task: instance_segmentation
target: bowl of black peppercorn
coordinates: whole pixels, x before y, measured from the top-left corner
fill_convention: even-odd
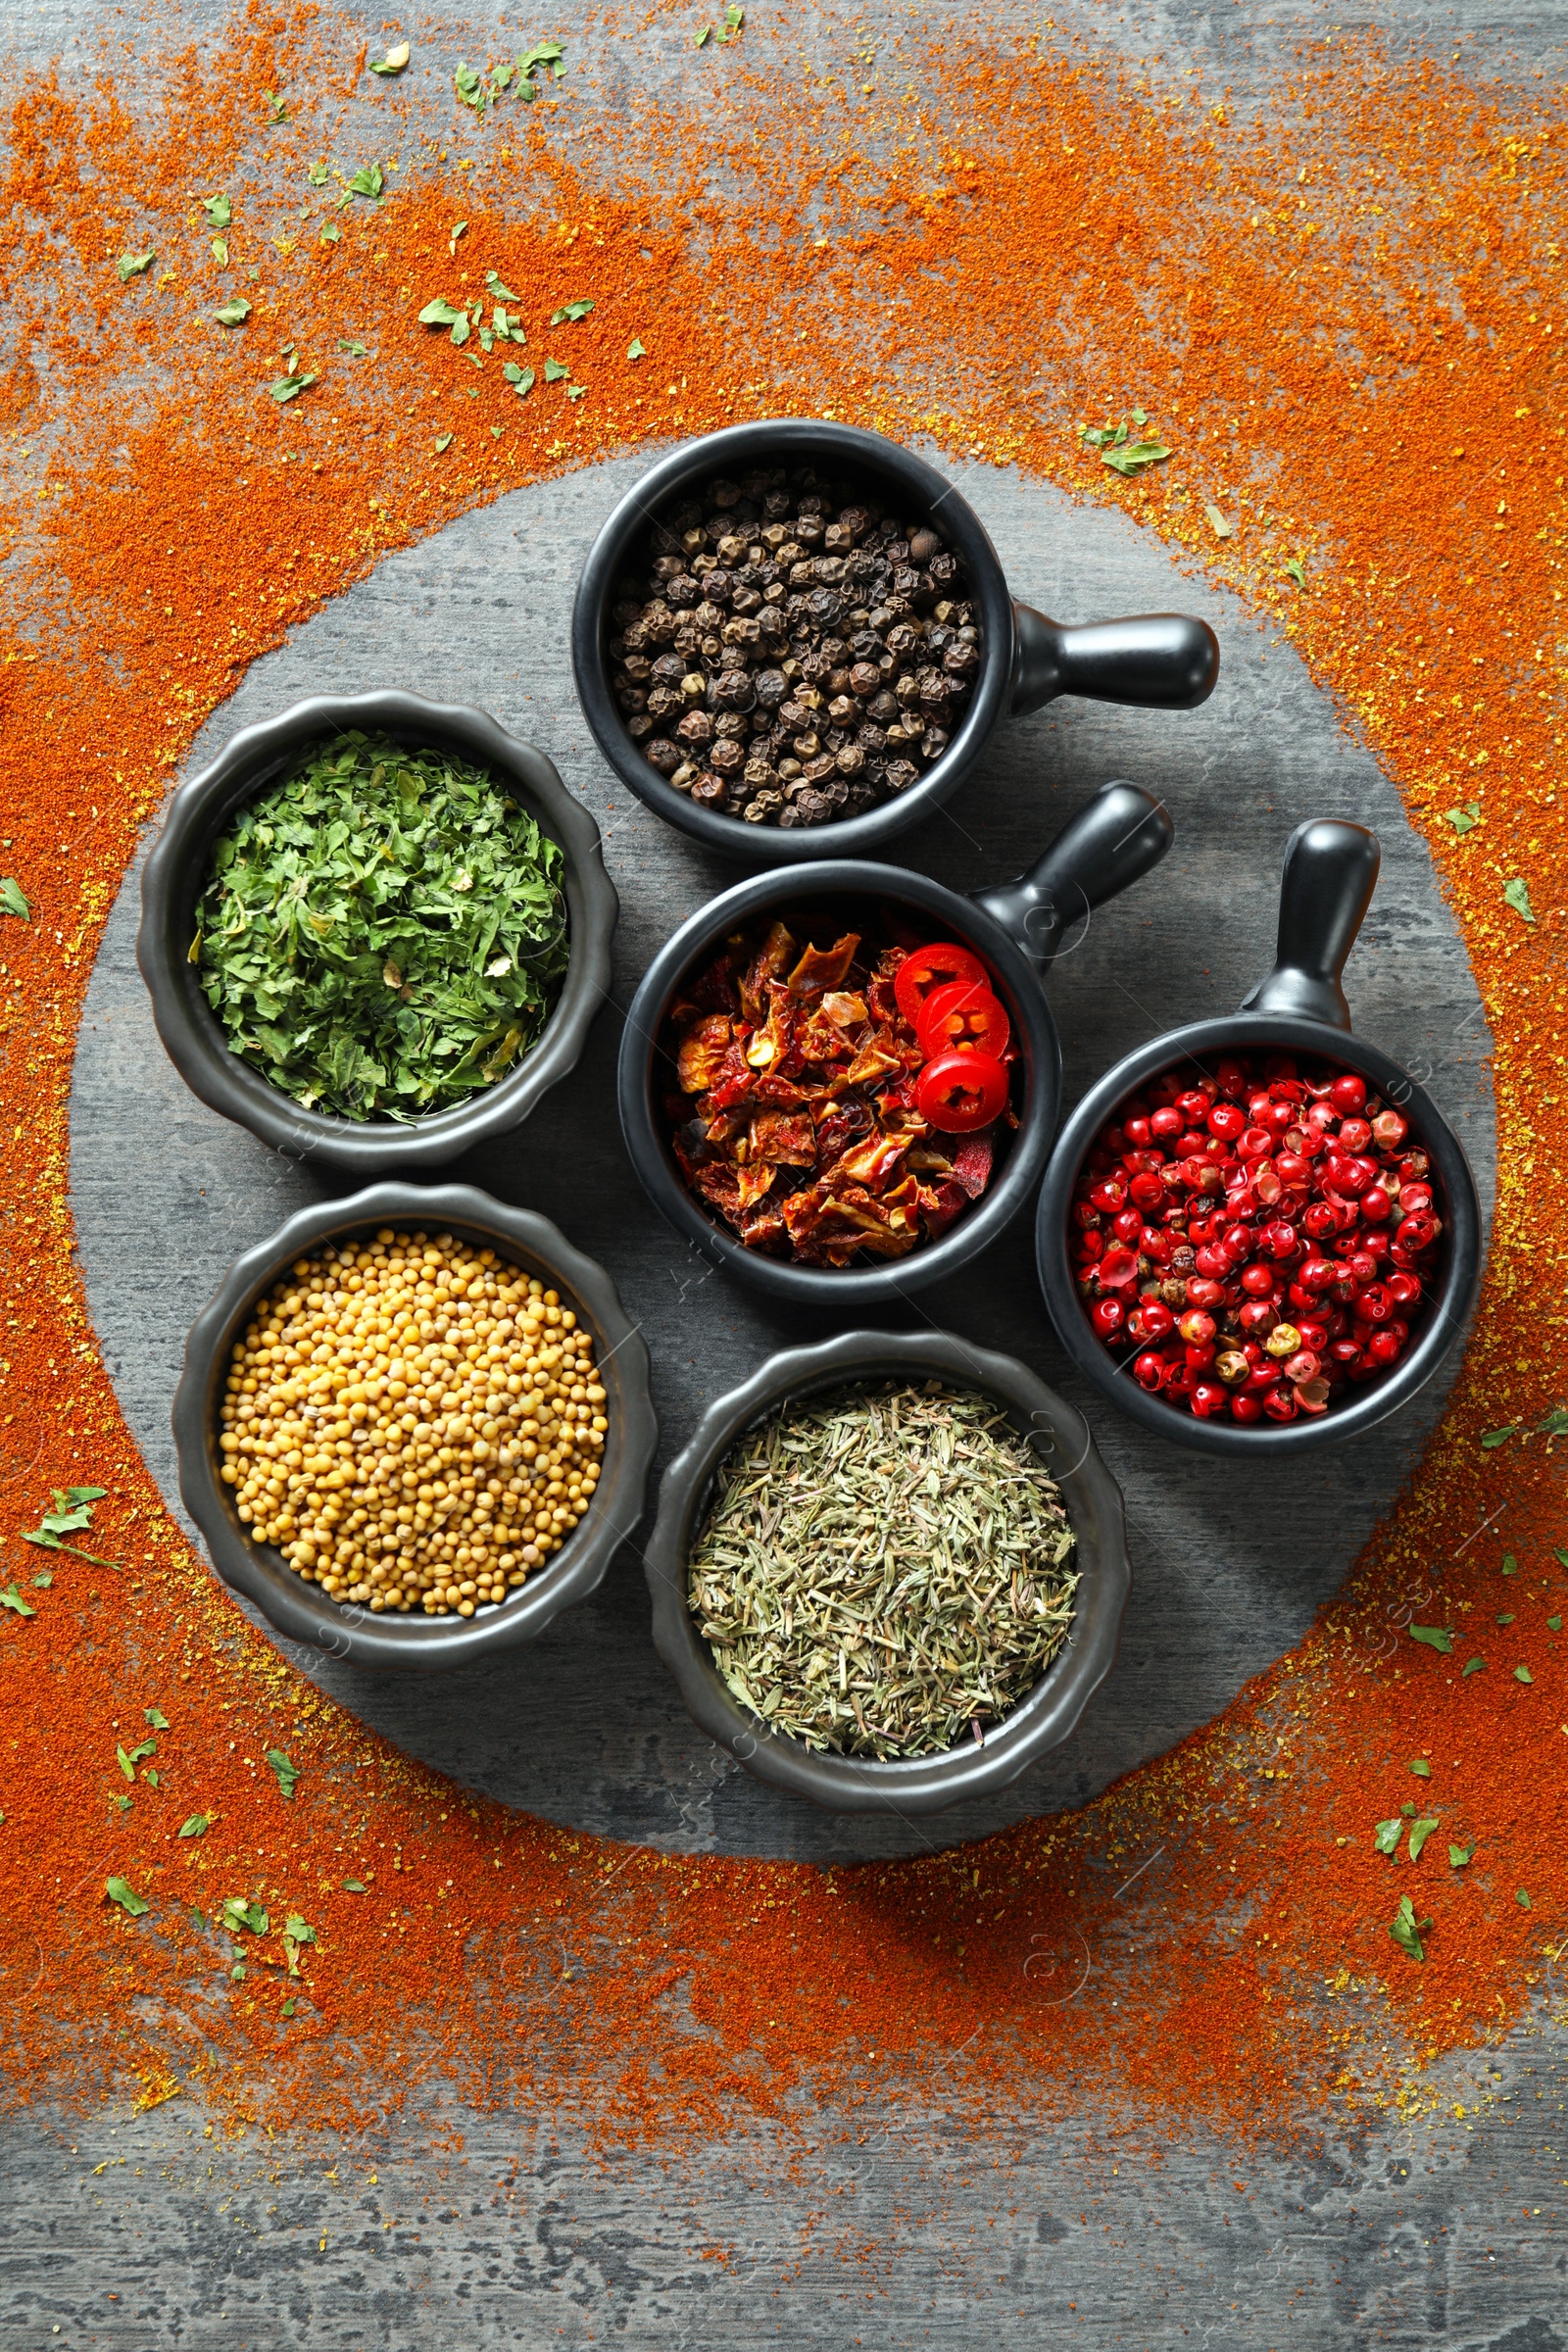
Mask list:
[[[1200,618],[1163,613],[1066,627],[1014,601],[981,519],[934,466],[893,440],[829,420],[786,419],[738,426],[683,444],[656,464],[608,516],[585,564],[573,612],[572,654],[578,695],[596,741],[617,774],[658,814],[719,853],[752,866],[871,855],[958,789],[1002,721],[1065,695],[1175,710],[1200,704],[1218,677],[1218,642]]]

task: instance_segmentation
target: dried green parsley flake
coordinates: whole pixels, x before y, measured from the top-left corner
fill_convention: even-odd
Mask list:
[[[305,754],[281,782],[242,808],[217,842],[190,956],[231,1050],[302,1105],[357,1120],[405,1121],[446,1108],[498,1080],[540,1037],[570,954],[561,851],[487,771],[430,750],[408,752],[387,736],[352,731]]]
[[[784,1412],[743,1441],[721,1467],[715,1499],[688,1566],[688,1601],[729,1690],[771,1728],[815,1748],[887,1759],[932,1755],[1004,1716],[1038,1681],[1067,1639],[1078,1574],[1064,1566],[1075,1543],[1056,1485],[1034,1448],[990,1397],[932,1385],[857,1390]]]

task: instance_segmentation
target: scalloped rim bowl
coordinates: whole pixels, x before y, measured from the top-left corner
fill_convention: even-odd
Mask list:
[[[833,1811],[927,1815],[1006,1788],[1071,1734],[1114,1661],[1131,1582],[1121,1492],[1101,1458],[1085,1419],[1023,1364],[949,1334],[853,1332],[818,1347],[784,1351],[767,1359],[747,1383],[710,1404],[687,1446],[665,1471],[645,1565],[652,1599],[654,1641],[696,1722],[754,1776]],[[1034,1437],[1057,1481],[1077,1541],[1074,1562],[1081,1576],[1067,1642],[1034,1689],[979,1745],[971,1741],[933,1757],[884,1762],[814,1750],[770,1730],[730,1694],[691,1615],[686,1596],[686,1562],[719,1469],[737,1440],[791,1401],[881,1378],[917,1380],[935,1375],[997,1398],[1019,1430]]]
[[[599,1587],[616,1550],[639,1525],[659,1432],[649,1390],[649,1352],[604,1269],[573,1248],[548,1218],[499,1202],[473,1187],[388,1183],[302,1210],[237,1259],[187,1336],[184,1366],[172,1414],[183,1502],[205,1538],[219,1575],[230,1589],[255,1604],[281,1637],[362,1667],[446,1671],[533,1639],[562,1611]],[[561,1549],[511,1598],[466,1619],[388,1616],[334,1601],[292,1570],[275,1548],[251,1542],[220,1474],[218,1404],[231,1350],[258,1300],[298,1257],[387,1226],[452,1233],[497,1253],[566,1295],[593,1334],[609,1424],[602,1475],[588,1512]]]
[[[473,707],[445,705],[400,690],[384,690],[356,697],[314,698],[234,735],[213,763],[176,789],[144,870],[136,953],[162,1041],[183,1081],[201,1100],[287,1156],[329,1163],[362,1178],[438,1165],[525,1120],[543,1094],[574,1068],[608,987],[619,901],[603,865],[600,832],[590,812],[569,793],[552,762]],[[409,745],[450,751],[494,772],[563,851],[571,952],[559,998],[538,1042],[507,1078],[446,1110],[415,1121],[360,1123],[301,1107],[230,1049],[188,959],[195,908],[215,836],[236,808],[277,780],[304,748],[351,727],[387,732]]]

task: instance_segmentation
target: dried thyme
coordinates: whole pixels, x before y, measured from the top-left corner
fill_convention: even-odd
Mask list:
[[[1069,1630],[1077,1574],[1064,1566],[1074,1542],[1057,1487],[1033,1447],[990,1398],[930,1384],[924,1388],[860,1389],[776,1416],[732,1451],[687,1575],[690,1605],[730,1691],[772,1728],[812,1747],[885,1759],[932,1755],[1000,1719],[1028,1692],[1059,1650]]]
[[[241,809],[217,842],[189,956],[231,1049],[301,1104],[357,1120],[406,1120],[447,1107],[500,1078],[540,1037],[569,956],[561,851],[487,771],[432,751],[407,752],[387,737],[352,731],[305,754],[280,783]]]

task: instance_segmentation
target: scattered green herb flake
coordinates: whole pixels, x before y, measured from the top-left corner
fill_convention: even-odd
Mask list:
[[[1479,800],[1466,806],[1455,808],[1444,812],[1446,819],[1460,837],[1476,827],[1480,821],[1481,809]]]
[[[300,1774],[300,1768],[295,1766],[284,1752],[276,1747],[266,1749],[265,1760],[276,1778],[280,1792],[284,1799],[291,1799]]]
[[[699,50],[712,38],[712,29],[711,25],[706,25],[696,34],[695,45]]]
[[[1424,1759],[1416,1758],[1409,1761],[1408,1769],[1414,1776],[1426,1779],[1431,1779],[1431,1767],[1429,1762]]]
[[[296,2013],[297,2005],[295,2000],[291,1995],[282,2002],[280,2014],[285,2019],[292,2019]],[[372,71],[382,70],[372,67]]]
[[[37,1615],[37,1610],[22,1596],[14,1577],[10,1584],[0,1591],[0,1605],[24,1618],[31,1618]]]
[[[1453,1646],[1452,1636],[1448,1630],[1435,1627],[1418,1626],[1413,1624],[1408,1629],[1411,1639],[1430,1647],[1444,1655],[1450,1654]]]
[[[316,1931],[297,1913],[289,1913],[286,1918],[283,1932],[286,1936],[302,1945],[314,1943],[316,1939]]]
[[[140,1917],[150,1909],[150,1902],[135,1890],[123,1877],[109,1877],[105,1884],[106,1898],[119,1906],[131,1918]]]
[[[520,368],[514,362],[508,362],[503,372],[519,398],[525,397],[533,388],[536,381],[535,371],[530,368]]]
[[[1530,1895],[1527,1889],[1519,1886],[1516,1890],[1515,1900],[1523,1909],[1528,1910],[1533,1907]]]
[[[128,1811],[132,1805],[132,1797],[128,1791],[114,1792],[114,1801],[118,1809],[122,1813]]]
[[[1515,1422],[1484,1433],[1480,1441],[1483,1449],[1494,1449],[1500,1446],[1516,1432],[1520,1425]]]
[[[1536,920],[1531,905],[1527,881],[1521,877],[1514,877],[1505,881],[1502,894],[1505,904],[1529,924],[1533,925]]]
[[[205,1835],[211,1823],[211,1817],[202,1813],[194,1813],[187,1818],[177,1833],[178,1838],[186,1838]]]
[[[1532,1685],[1534,1679],[1531,1669],[1526,1665],[1521,1664],[1514,1669],[1514,1679],[1522,1685]]]
[[[1205,515],[1216,536],[1222,540],[1227,539],[1234,534],[1234,526],[1225,516],[1220,509],[1214,503],[1206,503],[1204,510]]]
[[[214,315],[216,322],[227,327],[240,325],[251,316],[252,304],[242,296],[235,296],[221,305]]]
[[[1396,1853],[1402,1827],[1401,1818],[1397,1815],[1377,1823],[1374,1838],[1375,1849],[1381,1854],[1392,1856]]]
[[[1417,1807],[1413,1802],[1405,1801],[1400,1808],[1401,1816],[1406,1820],[1413,1820],[1417,1814]]]
[[[449,431],[440,434],[435,438],[434,447],[436,454],[443,453],[451,444],[455,436],[453,432]]]
[[[1408,1843],[1409,1858],[1413,1862],[1418,1860],[1425,1843],[1432,1833],[1440,1825],[1436,1817],[1423,1816],[1413,1823],[1410,1830]]]
[[[1409,1957],[1419,1962],[1424,1961],[1425,1953],[1421,1938],[1432,1927],[1432,1919],[1416,1920],[1412,1899],[1407,1895],[1401,1898],[1396,1918],[1390,1925],[1389,1933],[1400,1949]]]
[[[1553,1548],[1553,1555],[1564,1568],[1568,1570],[1568,1548],[1558,1546]]]
[[[33,1589],[47,1589],[51,1587],[54,1580],[53,1571],[46,1568],[40,1570],[30,1579]]]
[[[201,200],[211,227],[219,231],[230,225],[232,218],[231,200],[226,193],[220,193]]]
[[[230,1971],[230,1982],[244,1982],[247,1977],[247,1970],[243,1962],[235,1962]]]
[[[270,92],[267,94],[270,122],[276,123],[289,120],[286,100],[277,94]]]
[[[146,272],[156,258],[156,248],[140,255],[126,253],[119,257],[116,267],[122,283]]]
[[[1172,453],[1168,446],[1156,440],[1131,442],[1103,449],[1100,452],[1102,464],[1124,477],[1132,477],[1169,459]]]
[[[338,338],[337,349],[347,356],[358,359],[368,357],[368,347],[361,341]]]
[[[578,401],[585,395],[586,387],[574,384],[567,385],[566,398],[571,401]]]
[[[1501,1565],[1501,1572],[1504,1576],[1511,1577],[1517,1573],[1517,1560],[1514,1554],[1508,1552],[1503,1555]],[[1563,1564],[1568,1567],[1568,1559],[1560,1552],[1558,1556],[1563,1559]]]
[[[1484,1669],[1486,1662],[1481,1656],[1477,1655],[1469,1659],[1462,1668],[1462,1679],[1466,1679],[1475,1673]]]
[[[127,1781],[134,1780],[134,1769],[136,1764],[156,1752],[156,1740],[148,1740],[127,1752],[122,1744],[117,1744],[117,1756],[122,1772]]]
[[[221,1910],[221,1924],[229,1933],[238,1935],[243,1929],[258,1936],[266,1936],[269,1931],[269,1914],[259,1901],[230,1896],[224,1900]]]
[[[144,1778],[147,1784],[156,1790],[160,1787],[159,1776],[156,1768],[150,1765],[145,1770]]]
[[[495,301],[512,303],[521,301],[520,297],[504,284],[495,270],[487,270],[485,273],[485,283],[490,296]]]
[[[1556,1634],[1561,1631],[1562,1623],[1562,1617],[1558,1613],[1547,1617],[1546,1623],[1549,1630]]]
[[[365,1884],[355,1879],[346,1879],[342,1884],[344,1890],[358,1894],[362,1894],[367,1891]]]
[[[382,194],[384,186],[384,176],[380,166],[374,162],[359,169],[345,183],[349,194],[372,200],[378,200]]]
[[[291,369],[289,373],[270,384],[267,388],[270,397],[281,406],[296,398],[318,379],[316,372],[298,372]]]
[[[1495,1623],[1500,1627],[1507,1627],[1515,1622],[1514,1612],[1498,1612],[1495,1617]]]
[[[453,344],[460,347],[468,340],[471,330],[470,322],[466,313],[460,315],[452,325],[450,339]]]
[[[439,752],[410,753],[388,738],[350,731],[305,752],[281,781],[241,808],[215,846],[210,881],[196,910],[201,984],[234,1050],[296,1101],[355,1119],[407,1120],[457,1102],[494,1082],[536,1043],[550,1012],[569,955],[561,851],[489,773]]]
[[[157,1706],[151,1706],[144,1709],[144,1719],[154,1731],[168,1731],[171,1727],[169,1720]]]
[[[557,81],[565,74],[564,52],[561,45],[554,41],[545,41],[534,46],[517,64],[517,73],[524,77],[532,75],[539,67],[547,67]]]
[[[13,877],[2,877],[0,881],[0,913],[12,915],[24,921],[30,921],[30,906],[19,883]]]
[[[442,298],[435,298],[426,304],[418,315],[418,322],[433,327],[450,328],[466,319],[466,312],[448,303]]]
[[[329,176],[329,169],[325,160],[321,159],[310,165],[306,174],[309,184],[314,187],[320,187],[326,184]]]
[[[1298,588],[1304,591],[1306,580],[1304,566],[1300,559],[1293,557],[1286,560],[1282,567],[1284,572]]]
[[[634,338],[628,348],[626,357],[629,362],[634,362],[646,356],[646,349],[640,339]]]
[[[577,321],[590,315],[596,305],[592,299],[581,299],[570,302],[552,313],[550,324],[554,326],[568,321]]]
[[[1550,1410],[1541,1423],[1536,1425],[1536,1432],[1553,1438],[1568,1435],[1568,1406],[1559,1403]]]
[[[95,1565],[114,1567],[115,1563],[90,1553],[63,1539],[89,1526],[95,1503],[104,1498],[106,1491],[96,1487],[74,1487],[65,1490],[52,1490],[55,1509],[42,1515],[38,1529],[22,1532],[22,1540],[42,1548],[67,1551]]]
[[[489,101],[489,92],[482,75],[461,60],[455,72],[454,86],[459,101],[481,115]]]
[[[737,4],[732,0],[726,9],[723,28],[717,32],[716,39],[722,44],[733,42],[738,36],[745,21],[745,9]]]
[[[570,370],[568,367],[557,361],[547,358],[544,365],[544,374],[546,383],[560,381],[569,376]]]
[[[382,60],[371,62],[369,71],[380,76],[394,76],[402,73],[410,61],[411,45],[406,39],[390,48]]]
[[[341,231],[336,223],[328,222],[320,228],[318,241],[333,243],[341,240]]]
[[[1449,1843],[1447,1850],[1450,1866],[1455,1869],[1467,1867],[1477,1849],[1475,1839],[1462,1844]]]
[[[220,236],[214,236],[211,240],[211,249],[215,260],[220,268],[227,268],[229,258],[226,240]]]

